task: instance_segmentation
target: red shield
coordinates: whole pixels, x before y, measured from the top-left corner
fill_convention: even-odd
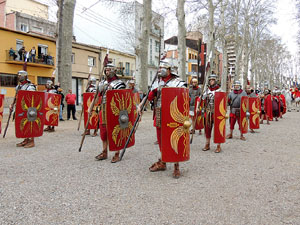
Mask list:
[[[2,124],[3,116],[4,102],[4,95],[2,94],[0,94],[0,133],[1,135]]]
[[[26,91],[20,90],[18,93],[17,98],[15,116],[15,132],[17,138],[24,138],[37,137],[42,136],[43,132],[43,128],[45,121],[44,107],[45,99],[45,92],[30,91]]]
[[[133,94],[131,90],[127,89],[120,90],[108,90],[106,94],[106,116],[107,121],[106,125],[108,134],[109,148],[110,151],[119,151],[124,147],[134,123],[134,113],[135,107],[133,99]],[[133,134],[127,148],[133,146],[135,142],[135,138]]]
[[[260,98],[250,97],[249,100],[249,111],[250,115],[249,122],[249,128],[252,129],[259,129],[260,125],[260,105],[261,103]]]
[[[46,91],[45,96],[45,125],[52,126],[58,126],[59,115],[60,109],[61,100],[61,96],[60,94],[48,93]]]
[[[205,101],[201,100],[198,96],[195,101],[196,103],[195,112],[194,112],[196,116],[195,126],[195,130],[200,130],[204,128],[204,116],[202,116],[201,112],[204,106],[204,102]],[[197,108],[199,108],[199,109],[198,113],[196,113]]]
[[[246,114],[248,110],[249,106],[249,100],[248,96],[243,96],[241,97],[240,110],[240,125],[241,133],[243,133],[243,134],[248,132],[248,120]]]
[[[86,125],[88,118],[89,113],[89,109],[91,105],[95,95],[95,93],[84,93],[83,95],[83,99],[84,117],[84,125]],[[97,110],[98,104],[95,104],[92,110],[92,112],[87,129],[97,129],[97,126],[99,118],[98,115]]]
[[[225,143],[226,137],[226,122],[227,98],[227,94],[224,92],[215,92],[215,97],[214,102],[215,100],[214,115],[214,143]]]
[[[162,88],[161,99],[161,147],[162,161],[167,162],[178,162],[185,161],[189,160],[190,156],[190,135],[189,137],[191,124],[189,120],[189,90],[185,88],[175,88],[169,87],[167,88]]]

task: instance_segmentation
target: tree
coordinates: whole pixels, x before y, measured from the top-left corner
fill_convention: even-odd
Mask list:
[[[58,28],[57,49],[58,54],[57,57],[57,76],[61,86],[65,93],[72,88],[72,66],[71,61],[72,51],[73,29],[73,23],[76,0],[58,0],[59,8]]]
[[[178,24],[178,75],[184,80],[186,80],[186,36],[185,17],[185,12],[184,10],[185,0],[177,0],[177,6],[176,13]]]

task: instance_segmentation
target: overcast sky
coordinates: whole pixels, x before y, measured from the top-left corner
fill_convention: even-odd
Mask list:
[[[117,9],[112,7],[108,8],[104,6],[96,0],[76,0],[76,6],[74,22],[74,33],[78,42],[107,47],[120,50],[124,47],[124,40],[121,39],[122,33],[122,21],[119,20],[118,16]],[[296,10],[294,0],[278,0],[277,8],[275,16],[278,20],[278,23],[272,27],[272,32],[281,37],[283,42],[287,45],[289,50],[292,54],[296,54],[297,49],[296,38],[298,29],[298,25],[295,19]],[[168,14],[168,18],[165,19],[165,39],[172,35],[176,35],[176,18],[174,12]],[[153,9],[159,13],[160,8],[169,7],[175,9],[176,4],[169,4],[169,2],[176,2],[176,0],[167,0],[163,1],[159,0],[153,0]],[[40,0],[40,1],[49,5],[49,19],[53,21],[56,19],[56,13],[57,7],[55,7],[55,0]],[[88,8],[92,6],[89,10],[84,11],[84,7]],[[187,15],[187,21],[192,20]],[[142,0],[138,1],[142,3]]]

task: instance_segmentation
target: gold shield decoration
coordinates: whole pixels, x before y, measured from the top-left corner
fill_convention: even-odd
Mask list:
[[[58,126],[59,115],[60,109],[61,99],[61,95],[59,94],[49,93],[45,93],[45,125],[52,126]]]

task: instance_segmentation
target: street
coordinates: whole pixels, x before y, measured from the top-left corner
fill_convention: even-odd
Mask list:
[[[77,121],[67,121],[61,122],[54,133],[45,133],[42,137],[34,139],[36,147],[28,149],[14,147],[21,140],[14,137],[14,123],[11,122],[6,138],[0,140],[0,224],[148,224],[288,224],[300,224],[300,142],[299,133],[300,113],[295,111],[287,113],[279,122],[272,121],[270,125],[263,124],[256,134],[245,134],[247,141],[240,141],[237,126],[234,132],[234,138],[222,145],[222,153],[214,154],[215,144],[211,145],[211,150],[206,152],[201,150],[205,143],[204,137],[196,132],[191,149],[190,161],[179,163],[182,175],[179,179],[172,178],[173,164],[167,164],[167,171],[150,173],[148,168],[159,158],[158,145],[154,145],[156,135],[152,119],[152,113],[148,110],[144,115],[136,134],[136,145],[128,149],[122,161],[115,164],[110,162],[113,155],[110,151],[108,160],[97,162],[94,158],[102,149],[100,137],[87,136],[81,152],[78,152],[82,132],[77,132]],[[7,114],[3,118],[2,130],[4,130]]]

